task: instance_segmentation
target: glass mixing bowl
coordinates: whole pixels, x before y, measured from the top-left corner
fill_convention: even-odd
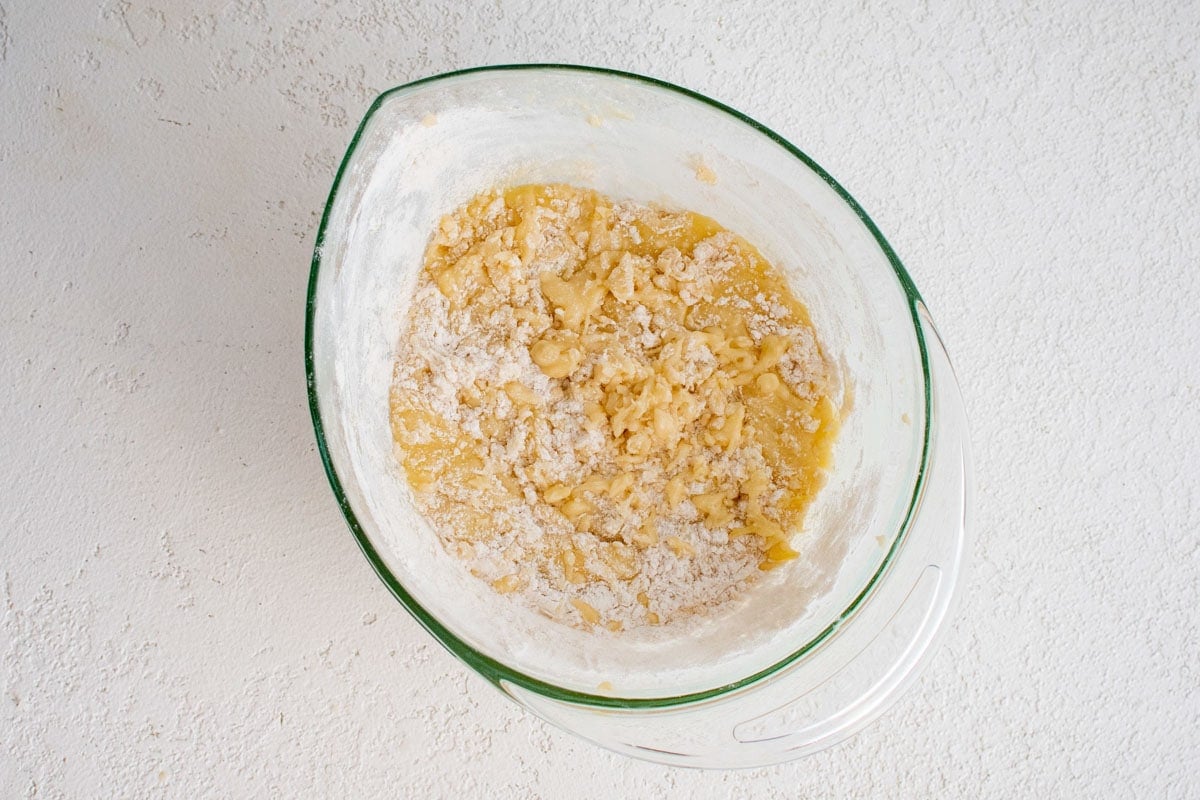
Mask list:
[[[473,69],[429,78],[385,92],[370,106],[337,173],[318,233],[308,295],[306,347],[309,397],[320,453],[345,518],[371,564],[394,595],[435,638],[482,676],[536,714],[605,747],[660,762],[694,766],[752,766],[788,760],[838,742],[878,716],[913,679],[950,615],[960,583],[968,530],[969,471],[965,417],[951,367],[916,288],[883,236],[850,195],[812,160],[767,128],[726,106],[662,81],[605,70],[549,64]],[[415,507],[394,452],[388,417],[388,394],[396,343],[426,243],[440,216],[486,188],[532,182],[570,182],[608,194],[698,211],[745,237],[786,274],[808,309],[823,346],[838,368],[843,419],[828,477],[797,540],[803,557],[764,575],[746,597],[711,617],[608,636],[568,628],[502,599],[445,552]]]

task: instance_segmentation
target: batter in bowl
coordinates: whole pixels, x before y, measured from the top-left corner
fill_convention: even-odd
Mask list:
[[[594,191],[563,185],[531,185],[481,194],[442,219],[430,243],[399,345],[391,397],[391,421],[399,457],[420,509],[445,547],[498,591],[566,624],[616,631],[712,612],[744,593],[757,574],[797,557],[805,510],[822,484],[839,421],[831,397],[833,374],[802,303],[793,295],[782,274],[744,240],[700,214],[605,198]]]

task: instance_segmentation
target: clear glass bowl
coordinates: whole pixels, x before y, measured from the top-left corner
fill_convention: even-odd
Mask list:
[[[915,286],[877,228],[844,189],[807,156],[763,126],[724,105],[661,81],[605,70],[549,64],[473,69],[430,78],[387,91],[373,103],[351,142],[332,188],[318,235],[308,294],[306,353],[310,402],[318,443],[334,493],[361,548],[385,584],[430,634],[477,672],[534,713],[605,747],[659,762],[693,766],[754,766],[795,758],[842,740],[879,715],[913,679],[950,615],[962,577],[970,493],[966,422],[951,367]],[[608,637],[567,628],[503,600],[445,553],[415,507],[393,451],[387,404],[394,350],[426,243],[439,217],[485,188],[531,182],[571,182],[623,197],[699,211],[744,236],[785,273],[808,307],[823,346],[839,368],[844,418],[830,473],[798,540],[803,557],[771,572],[742,600],[712,617]]]

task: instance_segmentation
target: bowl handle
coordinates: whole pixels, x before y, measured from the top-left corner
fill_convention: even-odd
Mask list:
[[[933,427],[925,476],[906,539],[876,593],[845,625],[830,649],[844,644],[842,656],[827,678],[780,707],[734,726],[734,739],[745,745],[764,746],[788,758],[815,752],[851,736],[881,714],[911,685],[952,617],[964,584],[963,567],[969,540],[972,489],[967,421],[963,403],[947,353],[923,304],[918,304],[918,314],[926,334],[930,364],[932,416],[938,423]]]

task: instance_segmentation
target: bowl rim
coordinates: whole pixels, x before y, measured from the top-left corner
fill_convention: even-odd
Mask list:
[[[506,681],[552,700],[593,707],[628,710],[664,709],[720,698],[744,690],[786,669],[830,639],[851,618],[880,584],[911,528],[927,476],[932,425],[932,405],[929,355],[918,312],[923,301],[912,279],[886,238],[850,193],[807,154],[767,126],[728,105],[697,92],[657,78],[605,67],[560,63],[518,63],[465,68],[424,77],[383,91],[375,98],[356,129],[337,170],[323,210],[314,246],[306,298],[305,356],[308,402],[318,447],[325,473],[347,524],[368,562],[396,600],[446,649],[504,692]],[[776,662],[734,682],[704,690],[671,696],[630,698],[592,694],[562,687],[527,675],[473,648],[423,607],[387,567],[354,513],[330,454],[321,415],[315,374],[314,333],[318,280],[327,228],[343,177],[354,156],[367,125],[388,98],[428,85],[480,74],[518,71],[580,73],[642,84],[657,89],[664,89],[718,110],[763,135],[804,164],[830,186],[864,224],[888,260],[907,299],[920,354],[925,422],[917,474],[910,501],[892,544],[869,581],[840,614],[809,641]]]

